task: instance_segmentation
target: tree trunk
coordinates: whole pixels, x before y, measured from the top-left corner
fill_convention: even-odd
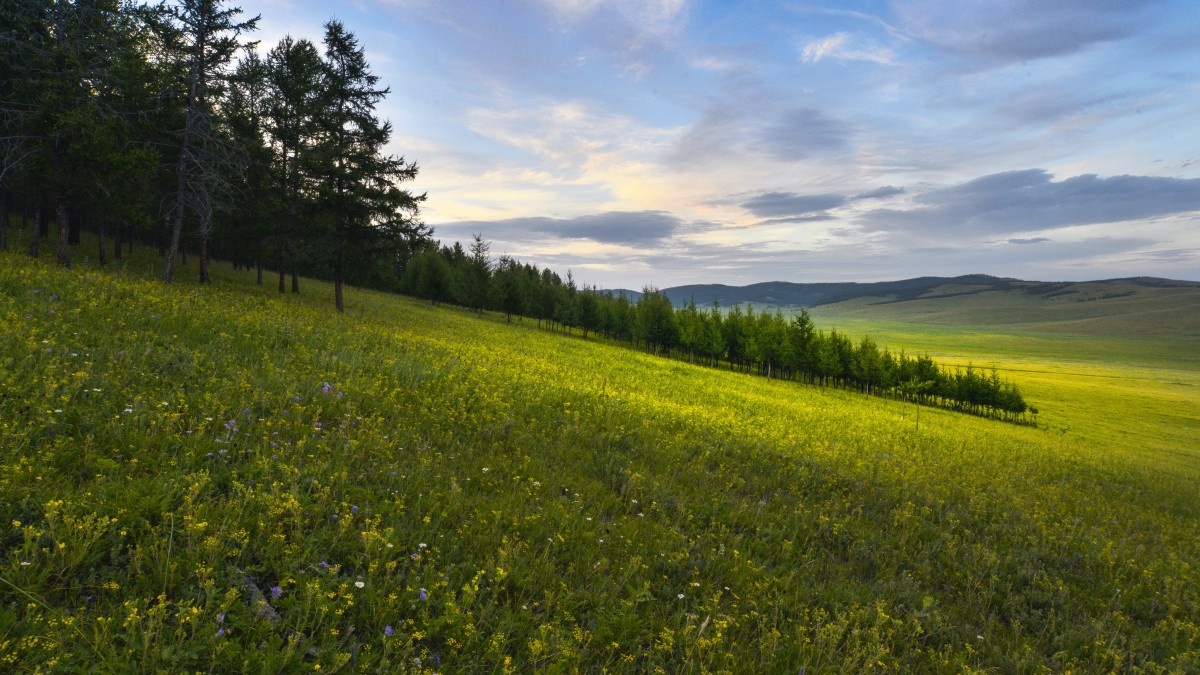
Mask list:
[[[45,201],[44,196],[40,196],[36,204],[30,241],[30,256],[37,259],[39,252],[41,235],[44,230],[46,225],[45,214]]]
[[[199,262],[199,279],[200,283],[205,284],[210,283],[208,264],[208,239],[207,235],[202,233],[200,239]]]
[[[285,274],[284,253],[281,245],[278,261],[278,292],[281,294],[285,294]]]
[[[263,284],[263,269],[261,243],[256,250],[256,256],[255,261],[257,277],[257,284],[260,288]]]
[[[114,239],[114,258],[118,260],[122,259],[122,245],[121,236],[123,228],[118,224],[114,229],[113,237]]]
[[[181,157],[178,169],[179,173],[177,185],[178,194],[174,211],[171,216],[170,227],[170,238],[166,253],[165,267],[162,279],[167,283],[171,283],[178,254],[182,230],[185,205],[186,178],[185,174],[186,168],[183,153],[187,153],[188,135],[185,131],[183,142],[183,148],[181,152]]]
[[[197,103],[197,96],[199,81],[203,75],[202,70],[203,50],[206,42],[204,32],[197,36],[195,44],[196,53],[192,57],[185,124],[181,140],[180,154],[177,169],[177,191],[175,208],[171,215],[171,237],[162,281],[171,283],[178,253],[186,205],[186,194],[189,154],[198,116]]]
[[[69,247],[70,224],[68,203],[62,193],[55,196],[55,206],[57,222],[57,262],[69,269],[71,265]]]
[[[300,290],[298,274],[293,264],[291,271],[291,292],[294,294],[299,294]]]
[[[334,272],[335,298],[335,305],[337,313],[344,313],[343,286],[343,264],[340,257],[335,261]]]
[[[7,237],[9,214],[9,191],[0,188],[0,250],[8,250],[8,244]]]
[[[73,245],[81,243],[81,232],[84,220],[84,216],[72,207],[69,211],[69,226],[68,243]]]
[[[99,265],[104,266],[107,264],[107,259],[105,235],[105,217],[100,217],[98,224],[98,238],[99,242],[98,251],[98,261]]]

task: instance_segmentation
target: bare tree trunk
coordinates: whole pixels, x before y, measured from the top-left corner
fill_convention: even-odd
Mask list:
[[[79,244],[81,240],[81,233],[84,223],[85,216],[79,212],[78,208],[69,208],[69,228],[68,243],[72,245]]]
[[[285,278],[284,251],[281,244],[278,261],[278,291],[281,295],[286,293],[285,284]]]
[[[291,271],[291,292],[295,294],[300,294],[299,279],[298,274],[293,264]]]
[[[210,282],[208,267],[208,236],[202,232],[200,237],[199,254],[199,283],[206,284]]]
[[[199,82],[202,76],[204,48],[206,42],[205,35],[202,31],[197,37],[189,77],[188,104],[181,144],[178,168],[176,204],[172,213],[171,236],[163,277],[163,281],[167,283],[171,282],[178,253],[186,206],[186,193],[192,137],[196,132],[197,118],[199,114],[197,107],[197,97]]]
[[[212,209],[207,184],[207,177],[202,170],[197,187],[199,218],[199,282],[207,285],[211,280],[209,272],[209,241],[212,230]]]
[[[178,169],[177,194],[175,208],[171,215],[170,230],[170,241],[166,253],[166,261],[162,280],[167,283],[171,283],[178,253],[183,224],[186,199],[186,156],[189,146],[189,132],[185,130],[182,141],[181,154]],[[191,114],[185,126],[191,127]]]
[[[98,225],[98,236],[99,240],[98,253],[98,259],[99,265],[104,266],[107,264],[107,259],[105,235],[105,224],[106,218],[100,217]]]
[[[70,222],[69,217],[69,209],[65,198],[61,193],[55,196],[55,207],[57,222],[57,261],[69,269],[71,265],[69,247]]]
[[[260,242],[256,249],[256,256],[255,261],[257,277],[257,285],[261,287],[263,284],[263,274],[262,251],[262,246]]]
[[[4,189],[0,189],[0,250],[8,250],[8,244],[7,237],[9,216],[9,192]]]
[[[337,313],[344,313],[343,284],[343,265],[340,255],[335,263],[334,270],[335,300],[335,305]]]
[[[45,207],[45,201],[44,196],[39,196],[35,209],[30,241],[30,253],[31,257],[35,258],[39,257],[39,253],[41,234],[44,229],[46,224]]]

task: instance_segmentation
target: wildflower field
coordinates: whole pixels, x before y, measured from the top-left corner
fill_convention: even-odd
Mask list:
[[[133,271],[65,270],[19,255],[0,257],[0,671],[439,672],[1195,672],[1200,669],[1200,379],[1196,365],[1065,363],[1033,350],[995,358],[1043,412],[1035,428],[924,408],[896,401],[701,367],[403,298],[352,290],[344,317],[329,311],[326,285],[306,281],[304,296],[275,296],[224,270],[211,286],[163,285]]]

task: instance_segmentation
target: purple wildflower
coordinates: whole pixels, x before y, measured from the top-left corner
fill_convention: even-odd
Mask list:
[[[419,592],[419,596],[422,601],[426,601],[428,597],[428,594],[426,589],[425,588],[421,588]]]
[[[295,402],[300,402],[300,397],[301,396],[297,395],[293,397]]]
[[[355,506],[351,506],[351,509],[350,509],[353,514],[357,514],[358,512],[358,508],[355,504]]]
[[[218,613],[216,616],[216,620],[218,624],[223,623],[225,618],[225,614],[223,613]]]
[[[236,428],[236,420],[231,419],[224,425],[226,429],[230,429],[231,430]]]
[[[222,638],[225,634],[225,630],[222,626],[217,632],[217,636]]]
[[[272,597],[277,599],[281,597],[283,593],[282,587],[277,586],[271,587],[271,593]]]
[[[331,389],[332,391],[332,387],[329,382],[324,382],[322,392],[326,394],[330,393]]]
[[[384,631],[384,635],[387,637],[391,637],[394,632],[393,626],[389,624],[385,626]]]

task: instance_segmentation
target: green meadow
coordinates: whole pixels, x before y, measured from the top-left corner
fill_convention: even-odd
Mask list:
[[[83,261],[70,271],[14,253],[0,253],[0,669],[23,672],[875,672],[1196,672],[1200,667],[1200,398],[1194,334],[1132,336],[920,321],[832,308],[813,313],[820,325],[949,362],[1002,369],[1040,411],[1036,428],[692,365],[491,316],[351,288],[343,317],[332,312],[332,287],[304,279],[301,295],[280,296],[221,264],[211,285],[156,283],[152,255],[100,270]]]

